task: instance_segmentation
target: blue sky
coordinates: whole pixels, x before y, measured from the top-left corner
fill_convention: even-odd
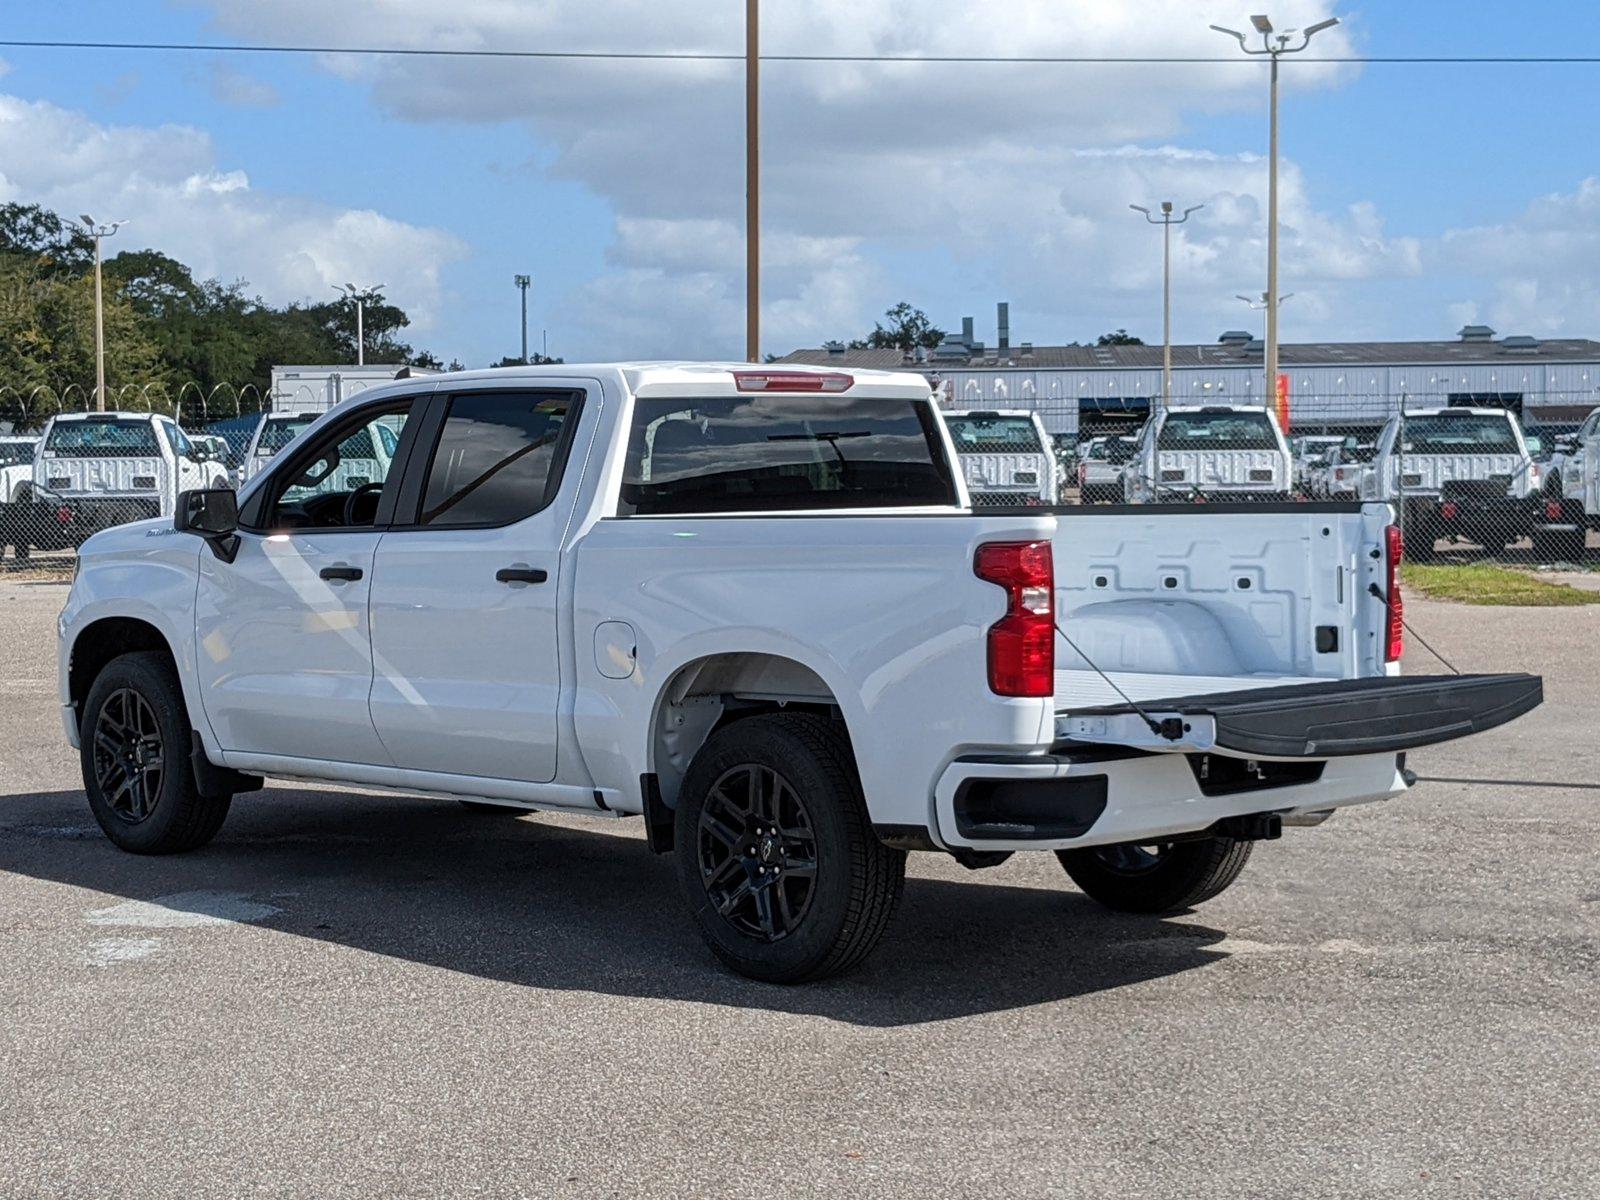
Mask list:
[[[529,64],[341,63],[306,57],[5,49],[0,92],[12,102],[0,132],[0,195],[135,219],[117,245],[153,244],[276,298],[332,295],[331,280],[377,283],[418,314],[417,344],[477,366],[517,349],[516,271],[532,272],[531,336],[570,358],[739,353],[739,79],[733,69]],[[1232,293],[1260,290],[1265,76],[1248,64],[1180,75],[1165,67],[961,67],[909,73],[771,65],[767,92],[769,351],[864,333],[887,305],[908,298],[948,328],[971,312],[988,333],[995,299],[1012,300],[1014,336],[1043,343],[1090,337],[1116,326],[1159,337],[1159,243],[1125,204],[1206,200],[1178,254],[1177,336],[1201,341],[1253,320]],[[1285,337],[1442,337],[1469,318],[1512,332],[1594,336],[1600,329],[1600,189],[1583,189],[1600,165],[1586,128],[1600,98],[1600,66],[1375,66],[1335,69],[1287,66],[1283,149],[1293,177],[1286,184]],[[516,6],[461,0],[443,17],[427,1],[92,3],[5,6],[7,37],[634,48],[738,49],[740,4],[561,0]],[[1502,6],[1414,0],[1340,7],[1342,44],[1377,54],[1600,53],[1600,5],[1549,2]],[[768,3],[769,48],[927,50],[1017,51],[1009,30],[975,29],[970,4]],[[1028,0],[1007,8],[1032,45],[1132,53],[1228,49],[1206,22],[1243,23],[1251,5]],[[1268,7],[1300,24],[1330,9],[1288,0]]]

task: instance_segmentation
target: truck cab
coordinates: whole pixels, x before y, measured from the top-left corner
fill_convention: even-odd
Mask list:
[[[184,491],[225,485],[228,471],[205,447],[195,444],[173,419],[162,414],[113,411],[57,414],[46,424],[32,468],[32,499],[40,509],[38,520],[46,546],[77,545],[99,529],[156,516],[170,518],[176,510],[177,496]]]
[[[1036,411],[945,410],[942,414],[951,435],[974,505],[1048,505],[1057,503],[1059,488],[1059,468],[1054,447]]]
[[[1125,499],[1131,503],[1156,503],[1195,499],[1220,500],[1284,501],[1290,497],[1292,462],[1282,431],[1266,409],[1254,405],[1171,406],[1153,414],[1142,431],[1131,462],[1123,473]]]
[[[379,387],[316,418],[243,488],[188,490],[173,515],[107,530],[86,541],[61,619],[58,670],[63,731],[79,754],[89,810],[114,844],[145,855],[193,850],[219,833],[233,796],[275,776],[464,801],[474,814],[551,811],[642,823],[641,848],[673,856],[685,911],[714,955],[733,970],[771,983],[816,980],[856,965],[882,936],[900,899],[908,852],[942,853],[980,869],[1019,852],[1050,853],[1084,892],[1119,912],[1171,912],[1205,901],[1233,883],[1257,842],[1409,789],[1406,751],[1497,726],[1540,703],[1541,681],[1529,676],[1404,676],[1398,533],[1387,504],[976,509],[926,380],[917,374],[741,364],[627,363],[506,368]],[[344,469],[384,442],[383,428],[398,440],[358,476]]]

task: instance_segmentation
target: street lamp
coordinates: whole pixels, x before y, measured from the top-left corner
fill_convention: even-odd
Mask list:
[[[759,153],[759,0],[745,0],[745,102],[746,172],[746,360],[756,363],[760,358],[760,229],[759,208],[760,186]]]
[[[364,366],[364,302],[367,297],[376,295],[385,285],[379,284],[362,289],[351,283],[343,285],[332,285],[335,290],[345,295],[356,304],[356,326],[357,366]]]
[[[1278,244],[1278,96],[1279,62],[1282,55],[1303,51],[1317,33],[1339,24],[1339,18],[1330,18],[1314,24],[1301,31],[1298,45],[1288,45],[1297,31],[1292,29],[1276,34],[1269,18],[1264,15],[1253,15],[1251,21],[1254,31],[1261,36],[1262,48],[1256,49],[1249,45],[1244,33],[1213,24],[1210,28],[1237,40],[1242,51],[1251,56],[1270,56],[1269,113],[1269,169],[1267,290],[1264,296],[1266,327],[1264,362],[1268,395],[1276,395],[1278,359],[1277,297]]]
[[[96,410],[105,412],[104,332],[103,323],[102,276],[102,239],[112,236],[129,221],[124,219],[100,225],[88,214],[80,214],[80,220],[86,231],[94,240],[95,350],[96,366]]]
[[[528,362],[527,292],[531,284],[531,276],[526,274],[515,274],[514,283],[521,293],[521,361],[525,366]]]
[[[1160,206],[1160,216],[1153,215],[1149,209],[1139,205],[1130,204],[1130,208],[1142,214],[1148,223],[1163,226],[1163,408],[1171,404],[1172,371],[1171,352],[1171,277],[1170,232],[1172,225],[1185,223],[1192,213],[1205,206],[1201,204],[1186,208],[1180,217],[1173,217],[1174,205],[1169,201],[1163,201]]]

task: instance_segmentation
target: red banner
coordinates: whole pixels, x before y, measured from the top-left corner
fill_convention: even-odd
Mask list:
[[[1287,436],[1290,430],[1290,380],[1287,374],[1281,373],[1277,375],[1274,402],[1274,410],[1276,418],[1282,432]]]

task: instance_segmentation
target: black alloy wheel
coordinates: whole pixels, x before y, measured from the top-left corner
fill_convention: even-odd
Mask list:
[[[145,697],[133,688],[123,687],[113,692],[100,708],[93,734],[93,757],[96,782],[109,810],[120,820],[134,826],[150,818],[160,798],[166,767],[163,737],[155,711]]]
[[[809,909],[816,883],[817,847],[810,813],[799,793],[783,775],[764,765],[749,763],[728,769],[714,782],[699,815],[696,846],[702,884],[716,913],[740,934],[770,943],[783,939],[798,927]]]

